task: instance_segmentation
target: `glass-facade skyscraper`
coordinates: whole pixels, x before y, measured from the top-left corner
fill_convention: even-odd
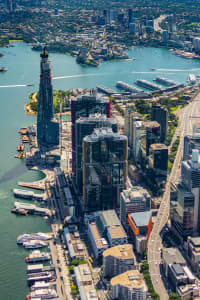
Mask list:
[[[59,123],[53,119],[54,115],[53,108],[53,92],[51,76],[51,67],[50,62],[48,59],[48,53],[45,47],[40,56],[41,57],[40,70],[40,79],[39,94],[38,103],[37,126],[37,137],[38,147],[42,150],[50,148],[59,144]]]
[[[75,168],[76,185],[77,189],[82,193],[82,149],[83,138],[88,135],[92,134],[95,128],[108,127],[112,128],[113,132],[117,132],[118,130],[117,120],[113,118],[108,118],[104,115],[94,114],[95,115],[91,115],[88,117],[81,117],[76,121],[75,125],[75,129],[76,155],[76,170]]]
[[[72,171],[75,172],[76,168],[76,149],[75,128],[75,122],[81,117],[89,117],[90,114],[94,114],[96,113],[103,114],[110,118],[111,114],[110,100],[104,98],[100,95],[99,95],[92,92],[87,94],[86,94],[76,98],[71,101],[71,111],[72,133]]]
[[[91,211],[102,210],[119,207],[119,201],[120,193],[126,186],[128,167],[127,161],[128,157],[128,140],[126,136],[115,133],[113,133],[111,128],[102,128],[100,129],[95,129],[92,135],[86,136],[83,140],[83,201],[87,211]]]

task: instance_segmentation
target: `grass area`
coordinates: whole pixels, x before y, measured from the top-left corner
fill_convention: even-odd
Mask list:
[[[179,106],[171,107],[170,110],[170,114],[171,114],[178,110],[180,106],[178,105]]]

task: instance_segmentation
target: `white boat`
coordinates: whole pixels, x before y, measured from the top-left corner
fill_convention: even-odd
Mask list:
[[[53,299],[58,298],[58,296],[55,290],[53,289],[40,289],[33,291],[29,294],[31,295],[27,295],[27,299],[29,300],[30,298],[30,300],[35,299],[43,299],[41,300],[46,299],[44,300],[49,299]]]
[[[37,240],[29,240],[31,241],[24,242],[23,245],[25,249],[35,249],[45,247],[47,246],[47,243],[43,242],[45,241]]]
[[[29,274],[27,277],[27,281],[29,285],[30,283],[30,285],[34,283],[36,281],[48,281],[54,278],[53,277],[53,276],[51,272],[39,272],[41,273],[37,273]]]
[[[25,234],[18,236],[17,240],[17,244],[23,244],[25,242],[32,240],[41,240],[45,241],[50,239],[50,236],[49,235],[44,233],[39,232],[35,234]]]
[[[45,289],[50,287],[50,284],[48,282],[42,281],[36,281],[33,285],[32,284],[31,291],[34,291],[38,289],[44,289],[45,287]]]
[[[50,260],[51,256],[49,252],[41,252],[38,250],[36,250],[31,253],[30,254],[27,258],[26,256],[26,262],[28,263],[37,262]]]
[[[196,82],[196,78],[195,74],[189,74],[187,80],[189,84],[195,84]]]

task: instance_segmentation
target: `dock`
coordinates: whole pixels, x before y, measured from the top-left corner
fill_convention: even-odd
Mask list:
[[[44,200],[44,194],[37,194],[32,191],[25,190],[19,189],[13,189],[13,193],[16,198],[21,198],[29,200],[33,200],[42,201]]]
[[[142,79],[140,79],[135,82],[135,83],[140,86],[144,87],[153,91],[162,91],[163,89],[163,87],[159,85],[153,83],[149,81]]]
[[[181,84],[177,82],[160,76],[157,76],[154,80],[157,82],[166,86],[174,86],[181,85]]]
[[[55,271],[55,269],[54,265],[46,266],[45,266],[42,264],[36,264],[32,265],[29,265],[28,264],[26,273],[28,274],[35,273],[46,272]]]
[[[144,91],[136,87],[126,83],[122,81],[118,81],[116,84],[116,87],[120,89],[124,90],[131,93],[141,93]]]
[[[26,203],[20,202],[14,202],[14,206],[17,210],[22,209],[23,209],[27,210],[29,214],[34,214],[44,216],[50,216],[50,210],[48,209],[39,207],[33,204]]]
[[[97,88],[98,91],[101,92],[105,93],[106,95],[110,96],[117,93],[117,92],[109,88],[104,86],[105,85],[98,85]]]
[[[18,185],[24,187],[35,189],[40,190],[45,190],[45,183],[41,181],[42,182],[34,183],[18,182]]]

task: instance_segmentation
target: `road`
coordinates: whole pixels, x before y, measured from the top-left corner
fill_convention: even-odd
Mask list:
[[[163,32],[163,29],[159,26],[159,22],[160,23],[169,15],[162,15],[160,16],[156,19],[154,21],[154,30],[158,32]]]
[[[183,144],[184,136],[192,133],[193,124],[195,124],[199,120],[194,117],[200,116],[200,91],[191,103],[183,109],[179,119],[179,126],[177,129],[175,134],[180,136],[180,142],[176,157],[173,166],[171,173],[168,178],[166,185],[165,190],[160,207],[158,212],[156,221],[154,224],[148,243],[148,249],[147,256],[149,265],[149,269],[153,285],[156,292],[160,295],[160,299],[163,300],[168,299],[168,295],[162,280],[161,277],[160,271],[161,255],[162,241],[160,236],[160,232],[167,222],[169,217],[170,201],[170,182],[174,183],[178,181],[180,176],[180,164],[182,159],[183,149]]]

